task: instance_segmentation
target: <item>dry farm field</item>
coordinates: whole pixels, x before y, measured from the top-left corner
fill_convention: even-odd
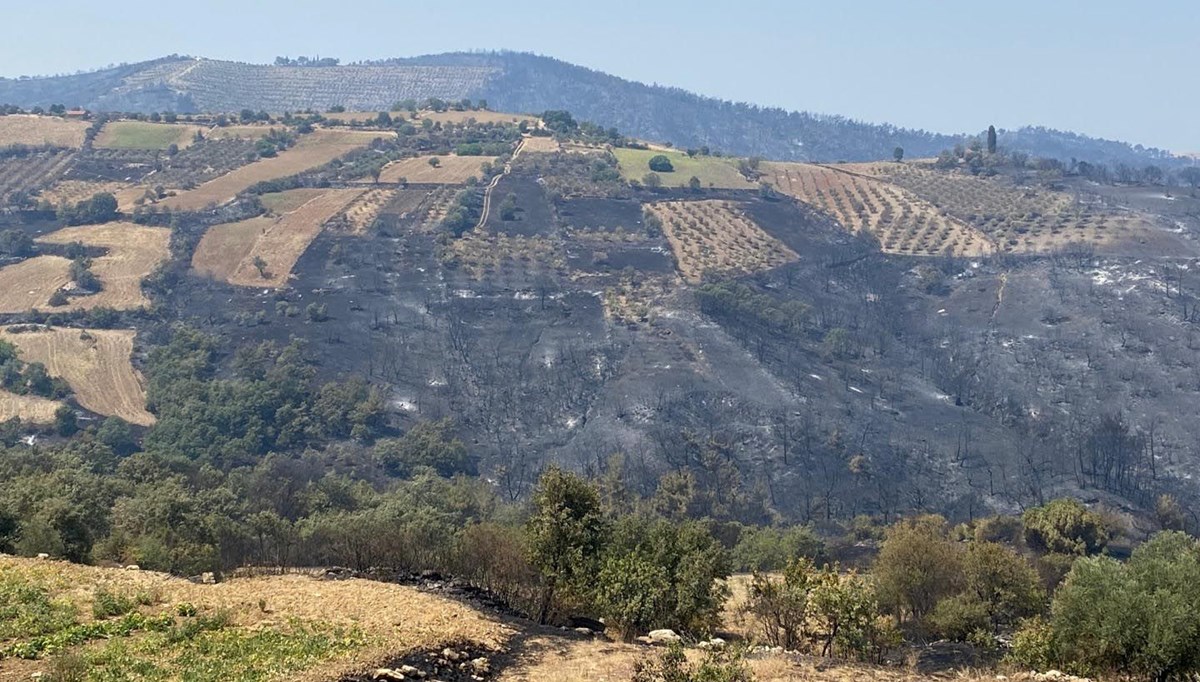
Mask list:
[[[970,256],[991,253],[995,248],[986,235],[959,220],[946,215],[935,206],[908,191],[883,181],[861,175],[812,164],[767,162],[761,166],[767,178],[783,193],[823,210],[849,231],[867,230],[876,236],[885,252],[918,255],[940,255],[945,254]]]
[[[521,272],[562,270],[566,265],[566,256],[563,244],[558,240],[535,236],[509,235],[487,231],[472,230],[450,243],[449,253],[463,270],[475,279],[483,279],[490,276]]]
[[[263,159],[239,168],[201,185],[193,190],[182,192],[163,201],[163,205],[174,210],[194,211],[203,209],[210,205],[221,205],[233,199],[239,193],[260,182],[291,176],[323,165],[349,152],[367,145],[374,139],[391,134],[379,132],[318,130],[303,136],[295,146],[273,157]]]
[[[260,217],[210,228],[200,242],[193,256],[192,264],[194,269],[211,277],[239,286],[277,288],[286,286],[292,268],[329,220],[342,211],[362,193],[361,189],[329,189],[276,218]],[[255,265],[256,261],[263,266],[262,271]]]
[[[419,119],[426,119],[442,123],[462,123],[473,120],[479,123],[499,123],[518,124],[522,121],[526,121],[531,125],[536,124],[540,125],[540,119],[536,116],[488,111],[484,110],[478,111],[456,111],[451,110],[442,112],[424,111],[418,113]]]
[[[81,180],[62,180],[40,192],[39,199],[47,201],[56,206],[67,204],[74,204],[87,199],[98,193],[111,193],[115,195],[127,187],[124,183]]]
[[[0,389],[0,423],[16,418],[26,423],[43,424],[51,423],[54,419],[56,410],[60,407],[61,403],[42,397],[30,395],[18,395]]]
[[[0,160],[0,200],[16,192],[32,192],[50,184],[69,167],[73,154],[69,152],[42,152],[23,158],[9,158]]]
[[[191,144],[199,127],[190,125],[121,120],[109,122],[104,125],[94,142],[95,148],[112,149],[164,150],[173,144],[181,149]]]
[[[335,222],[346,231],[360,235],[366,233],[375,222],[382,210],[391,203],[399,190],[383,189],[370,189],[350,203]]]
[[[552,137],[540,136],[525,136],[522,151],[532,153],[553,153],[561,151],[562,148],[559,142]]]
[[[385,166],[380,176],[380,182],[399,183],[402,179],[409,183],[424,184],[464,184],[471,177],[480,178],[482,164],[495,161],[495,157],[475,156],[462,157],[452,155],[448,156],[420,156],[392,162]],[[436,157],[438,165],[436,167],[429,162]]]
[[[70,262],[67,258],[56,256],[39,256],[0,268],[0,313],[21,313],[37,308],[45,308],[54,292],[60,290],[70,282],[69,270]]]
[[[795,260],[798,254],[766,232],[745,215],[731,202],[716,200],[670,201],[649,204],[649,210],[660,219],[682,275],[688,282],[699,283],[707,271],[728,274],[750,273],[776,267]]]
[[[293,211],[313,199],[325,193],[326,189],[312,188],[300,188],[261,195],[260,200],[263,206],[270,212],[277,215],[282,215]]]
[[[86,130],[92,124],[79,120],[73,120],[50,116],[15,114],[0,116],[0,147],[18,144],[34,146],[48,145],[56,147],[79,148],[83,144]]]
[[[131,330],[84,330],[73,328],[50,328],[14,333],[9,327],[0,331],[0,337],[16,345],[24,361],[43,363],[51,375],[66,380],[80,405],[98,414],[118,417],[133,424],[148,426],[154,422],[154,416],[145,410],[145,391],[141,375],[132,367],[131,360],[135,332]]]
[[[273,130],[281,127],[264,124],[247,124],[243,125],[216,126],[209,128],[204,128],[201,132],[204,137],[215,140],[236,138],[254,140],[265,136]]]

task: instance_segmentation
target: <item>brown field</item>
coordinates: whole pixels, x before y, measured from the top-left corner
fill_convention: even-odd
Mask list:
[[[163,201],[162,205],[175,210],[194,211],[203,209],[210,205],[220,205],[232,200],[237,194],[260,182],[286,177],[321,166],[355,149],[367,146],[373,139],[392,135],[391,133],[354,131],[318,130],[303,136],[295,146],[272,158],[266,158],[236,169],[224,175],[201,185],[193,190],[182,192]]]
[[[797,254],[763,230],[730,202],[715,200],[699,201],[670,201],[651,204],[648,208],[663,222],[663,228],[674,253],[681,275],[691,283],[699,283],[707,270],[722,273],[748,273],[776,267],[796,259]]]
[[[423,204],[425,212],[421,222],[422,229],[429,230],[433,229],[444,219],[455,196],[455,190],[443,188],[431,191],[428,201]]]
[[[265,209],[277,215],[281,215],[295,210],[309,201],[325,193],[328,190],[313,188],[299,188],[291,190],[261,195],[260,200]]]
[[[347,231],[359,235],[364,234],[374,224],[382,209],[391,204],[396,195],[401,190],[381,189],[369,189],[351,203],[338,218],[337,222]]]
[[[300,574],[231,578],[209,586],[159,573],[87,566],[58,562],[0,556],[0,576],[11,576],[45,585],[52,597],[73,603],[84,621],[90,618],[97,588],[120,594],[145,593],[154,596],[155,605],[142,607],[145,613],[166,613],[182,603],[193,604],[202,614],[228,612],[232,629],[250,631],[284,629],[291,621],[356,629],[367,635],[366,644],[352,653],[324,660],[304,671],[272,675],[263,679],[297,682],[322,682],[377,667],[387,658],[409,650],[435,648],[466,639],[492,649],[499,648],[515,631],[462,604],[409,587],[365,580],[326,581]],[[0,661],[0,680],[28,680],[50,670],[50,661]]]
[[[397,183],[403,178],[409,183],[426,184],[462,184],[472,177],[477,177],[481,175],[480,167],[487,162],[495,162],[495,157],[460,157],[451,155],[437,157],[440,165],[436,168],[429,164],[429,160],[436,157],[428,156],[420,156],[392,162],[385,166],[380,176],[380,182]]]
[[[58,147],[79,148],[83,145],[86,129],[91,126],[88,122],[48,116],[24,115],[0,115],[0,146],[22,144],[38,146],[47,144]]]
[[[235,285],[264,288],[285,286],[294,265],[329,220],[339,213],[364,191],[360,189],[335,189],[326,191],[291,211],[276,218],[260,217],[236,223],[214,226],[204,235],[193,256],[192,265],[197,271]],[[257,256],[266,262],[264,278],[253,264]]]
[[[769,162],[762,165],[766,178],[782,192],[823,210],[849,231],[867,230],[876,236],[885,252],[918,255],[935,255],[946,254],[970,256],[991,253],[995,247],[987,236],[968,225],[945,214],[932,204],[897,186],[869,177],[814,164]]]
[[[37,396],[19,395],[0,390],[0,424],[17,417],[25,423],[44,424],[53,422],[56,410],[62,405],[58,402]]]
[[[541,124],[537,116],[487,111],[450,111],[440,112],[424,111],[419,113],[419,117],[443,123],[462,123],[473,119],[479,123],[505,123],[518,124],[522,120],[527,121],[531,124]]]
[[[43,363],[51,375],[65,379],[70,385],[77,401],[85,408],[102,415],[119,417],[130,423],[146,426],[154,423],[155,417],[145,410],[145,392],[141,375],[132,367],[131,360],[135,332],[131,330],[86,330],[63,328],[13,333],[6,328],[0,331],[0,336],[18,346],[23,361]]]
[[[93,194],[106,192],[116,195],[126,188],[126,183],[73,180],[65,180],[56,183],[39,194],[39,199],[46,200],[57,206],[65,204],[73,204],[91,198]]]
[[[70,282],[69,270],[70,260],[56,256],[38,256],[0,269],[0,313],[21,313],[37,308],[48,308],[48,302],[53,293]]]
[[[39,190],[53,183],[68,167],[75,153],[69,152],[48,153],[44,152],[24,158],[10,158],[0,160],[0,199],[14,192],[21,191],[31,192]]]
[[[1001,250],[1020,253],[1053,251],[1072,243],[1086,243],[1099,247],[1151,238],[1158,232],[1146,217],[1134,212],[1112,210],[1100,205],[1082,203],[1069,194],[1031,187],[1018,187],[1001,178],[982,178],[957,173],[922,169],[909,164],[877,164],[874,170],[892,182],[989,236]]]
[[[128,223],[111,223],[102,225],[65,228],[39,238],[40,243],[68,244],[77,241],[89,246],[103,248],[108,252],[93,259],[92,270],[104,285],[98,294],[73,299],[61,309],[70,310],[106,307],[122,310],[133,309],[150,304],[141,289],[141,281],[169,258],[170,229],[166,228],[149,227]]]
[[[544,153],[554,153],[562,150],[560,143],[552,137],[534,136],[528,136],[524,138],[523,147],[523,152]]]
[[[222,127],[218,126],[203,129],[202,133],[206,138],[215,140],[237,138],[253,140],[265,136],[273,129],[282,129],[282,126],[274,126],[266,124],[253,124],[249,125],[231,125]]]

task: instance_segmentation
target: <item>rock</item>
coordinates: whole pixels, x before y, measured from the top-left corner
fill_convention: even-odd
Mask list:
[[[470,666],[477,674],[488,674],[490,671],[490,661],[485,657],[480,657],[470,661]]]
[[[400,672],[406,675],[414,677],[422,678],[426,675],[422,671],[410,665],[402,665],[400,668]]]
[[[652,644],[667,644],[679,642],[683,639],[671,629],[658,629],[650,632],[648,636]]]
[[[583,636],[590,637],[595,636],[596,632],[586,627],[574,627],[574,632],[578,634]]]
[[[649,645],[654,644],[650,637],[646,636],[640,636],[636,637],[634,641],[644,644]]]
[[[450,648],[446,648],[441,652],[442,657],[448,661],[454,662],[460,660],[460,654],[454,650]]]
[[[132,564],[125,566],[125,570],[134,571],[138,571],[140,570],[140,566],[136,564]]]
[[[408,678],[403,673],[389,668],[381,668],[375,670],[371,676],[373,680],[396,681],[402,681]]]
[[[724,648],[726,644],[725,640],[719,637],[714,637],[710,639],[699,643],[698,647],[705,650],[718,650]]]
[[[49,554],[45,553],[37,553],[36,558],[40,560],[45,560],[49,559]]]
[[[216,578],[214,572],[205,572],[200,575],[202,585],[203,584],[208,584],[206,585],[216,584]]]

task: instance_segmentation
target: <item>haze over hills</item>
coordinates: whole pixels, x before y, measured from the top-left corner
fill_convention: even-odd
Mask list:
[[[931,156],[976,137],[978,133],[944,134],[852,120],[840,116],[767,108],[704,97],[676,88],[645,85],[547,57],[524,53],[451,53],[338,66],[276,66],[176,56],[73,75],[0,80],[0,103],[29,107],[62,104],[100,111],[152,112],[169,110],[186,113],[252,109],[279,112],[344,106],[350,110],[379,111],[407,98],[486,99],[494,110],[528,112],[565,108],[582,120],[620,129],[622,133],[690,148],[707,147],[734,155],[805,161],[858,161],[890,158],[897,145],[911,158]],[[1000,143],[1010,149],[1044,157],[1139,167],[1151,164],[1180,167],[1195,161],[1160,150],[1044,128],[1027,127],[1012,131],[1000,131]]]

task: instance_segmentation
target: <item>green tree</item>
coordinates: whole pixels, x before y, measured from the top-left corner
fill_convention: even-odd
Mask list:
[[[561,591],[577,593],[585,589],[587,583],[595,574],[596,561],[605,545],[608,529],[601,510],[599,494],[596,488],[573,473],[551,466],[543,472],[533,496],[533,512],[526,524],[531,563],[541,572],[543,582],[541,604],[537,615],[539,623],[546,623]]]
[[[696,176],[692,176],[689,180],[688,183],[689,190],[695,193],[700,192],[702,188],[702,184],[700,179]]]
[[[658,173],[666,173],[673,172],[674,168],[669,158],[666,155],[660,154],[652,157],[648,162],[648,166],[651,171]]]
[[[1081,555],[1092,555],[1103,551],[1109,540],[1109,534],[1102,517],[1098,514],[1089,510],[1076,499],[1060,498],[1041,506],[1027,509],[1022,516],[1025,540],[1033,548],[1045,552]]]
[[[988,155],[995,154],[997,149],[997,133],[994,125],[989,125],[987,132],[987,137],[986,146]]]
[[[943,598],[958,592],[962,589],[962,551],[946,537],[947,526],[944,519],[938,516],[924,516],[899,521],[888,530],[872,571],[878,587],[880,600],[890,611],[902,619],[907,616],[918,622]]]
[[[904,157],[904,151],[903,147],[896,146],[893,151],[894,160],[898,163],[902,161]]]
[[[268,263],[260,255],[256,255],[252,260],[252,265],[257,271],[261,278],[265,279],[269,276],[266,270]]]

